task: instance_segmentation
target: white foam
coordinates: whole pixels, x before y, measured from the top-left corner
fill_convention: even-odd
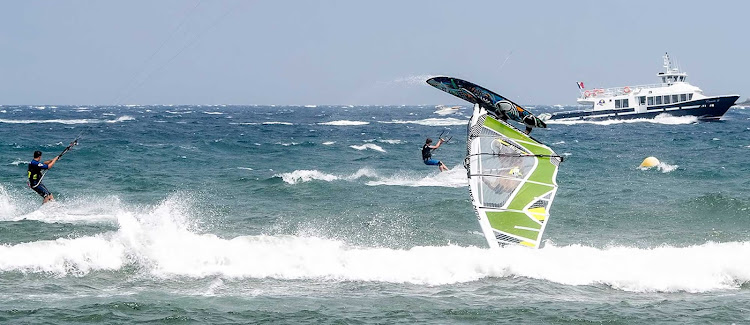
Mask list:
[[[426,187],[452,187],[454,188],[468,186],[468,181],[466,177],[466,170],[461,166],[456,166],[449,170],[444,172],[431,173],[425,177],[424,174],[413,175],[405,174],[400,174],[384,177],[380,177],[376,180],[368,181],[365,185],[372,186],[380,186],[384,185],[389,186]],[[425,166],[436,170],[437,166]]]
[[[116,271],[127,267],[145,275],[168,279],[193,278],[237,278],[293,280],[305,279],[327,281],[406,283],[418,285],[440,285],[469,282],[492,278],[510,278],[521,277],[575,286],[586,285],[606,285],[614,289],[635,292],[701,292],[739,290],[743,284],[750,282],[750,265],[745,261],[750,252],[750,242],[708,243],[685,247],[660,246],[651,248],[615,247],[600,248],[576,245],[558,247],[548,241],[544,249],[532,250],[521,247],[510,247],[493,250],[484,248],[449,245],[433,246],[418,246],[407,249],[353,246],[342,240],[296,235],[219,237],[213,234],[198,232],[190,213],[190,205],[172,197],[155,206],[142,211],[123,209],[115,212],[119,230],[111,232],[76,238],[63,238],[0,246],[0,272],[44,273],[59,276],[81,276],[98,271]]]
[[[17,207],[13,199],[5,188],[5,187],[0,184],[0,220],[4,220],[10,218],[17,213]]]
[[[26,160],[17,159],[15,160],[14,161],[10,163],[10,165],[14,165],[17,166],[21,164],[25,164],[30,162]]]
[[[455,118],[426,118],[428,119],[416,120],[402,120],[382,121],[378,121],[379,123],[392,124],[414,124],[428,126],[443,126],[466,125],[468,120],[459,119]]]
[[[349,147],[360,151],[369,149],[385,153],[386,151],[381,147],[375,144],[371,143],[365,143],[367,144],[359,145],[350,145]]]
[[[9,221],[32,220],[49,223],[91,223],[114,222],[116,213],[122,210],[122,205],[119,199],[113,196],[108,197],[94,198],[76,198],[64,201],[57,200],[42,205],[37,209],[29,213],[23,214],[9,214],[0,220]],[[41,198],[33,204],[41,204]]]
[[[69,124],[67,125],[80,124],[97,123],[101,121],[94,119],[60,119],[38,120],[18,120],[4,119],[0,119],[0,123],[17,124],[31,124],[50,123]]]
[[[383,140],[378,140],[378,142],[386,143],[391,144],[402,144],[403,142],[402,140],[394,139],[385,139]]]
[[[335,121],[332,121],[328,122],[316,123],[320,125],[339,126],[357,126],[366,125],[370,124],[370,122],[362,121],[339,120]]]
[[[339,179],[337,176],[320,172],[316,170],[296,170],[290,173],[275,174],[274,177],[281,177],[283,181],[289,184],[294,184],[308,182],[314,180],[333,181]]]
[[[81,124],[100,123],[104,122],[109,123],[115,123],[127,121],[135,120],[133,117],[125,115],[127,116],[122,116],[114,120],[104,120],[104,121],[96,119],[60,119],[38,120],[20,120],[0,119],[0,123],[17,124],[31,124],[54,123],[64,124],[68,125]]]
[[[206,114],[211,115],[224,115],[224,113],[216,111],[205,111],[202,113]]]
[[[106,121],[108,123],[116,123],[135,120],[135,118],[127,115],[122,116],[117,118],[118,119]]]
[[[637,123],[649,123],[671,125],[693,124],[698,122],[698,118],[694,116],[672,116],[666,113],[662,113],[651,119],[639,118],[635,119],[619,120],[590,121],[580,120],[572,121],[550,120],[546,121],[547,124],[561,124],[568,125],[583,124],[606,125],[620,124]]]
[[[662,162],[660,162],[660,163],[653,167],[639,167],[639,169],[644,170],[648,170],[655,167],[655,168],[663,173],[667,173],[671,172],[675,170],[680,166],[678,165],[672,165]]]
[[[292,123],[288,122],[270,121],[268,122],[263,122],[262,125],[288,125],[286,126],[295,125]]]
[[[378,176],[375,172],[367,168],[363,168],[350,175],[334,175],[321,172],[317,170],[298,170],[288,173],[277,174],[273,177],[281,177],[283,181],[289,184],[295,184],[318,180],[329,182],[340,180],[346,180],[351,181],[366,177],[374,178]]]
[[[324,145],[332,145],[336,143],[335,141],[327,141],[322,143]]]

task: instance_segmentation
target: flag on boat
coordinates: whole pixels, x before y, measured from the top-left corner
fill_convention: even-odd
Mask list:
[[[580,89],[584,89],[584,83],[582,82],[577,82],[578,88]]]

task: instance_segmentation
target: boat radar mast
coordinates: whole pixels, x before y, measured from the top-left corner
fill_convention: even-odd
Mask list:
[[[660,72],[656,75],[661,78],[662,84],[669,85],[679,82],[686,82],[687,78],[687,73],[683,72],[680,72],[679,67],[673,65],[669,55],[666,52],[664,56],[664,64],[665,72]]]

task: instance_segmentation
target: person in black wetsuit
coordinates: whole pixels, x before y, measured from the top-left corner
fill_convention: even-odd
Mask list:
[[[50,168],[56,163],[59,158],[59,156],[47,161],[41,162],[42,151],[34,151],[34,158],[30,162],[28,166],[28,182],[30,187],[41,196],[43,197],[43,204],[54,199],[53,195],[49,192],[41,181],[43,176],[42,171]]]
[[[432,139],[427,138],[425,143],[422,149],[422,156],[423,160],[426,165],[437,165],[441,172],[449,170],[442,162],[438,160],[432,159],[432,151],[440,147],[440,146],[444,141],[441,137],[436,145],[432,146]]]

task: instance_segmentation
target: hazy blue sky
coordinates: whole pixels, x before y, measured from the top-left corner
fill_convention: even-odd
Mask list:
[[[37,1],[0,0],[0,104],[446,104],[463,102],[428,86],[424,81],[427,76],[446,75],[467,79],[503,94],[521,104],[574,104],[578,94],[575,81],[584,81],[587,87],[608,87],[658,82],[655,74],[661,70],[663,52],[668,51],[690,77],[690,81],[710,95],[737,93],[744,99],[750,94],[749,37],[750,2],[744,1],[318,1],[161,0],[95,1],[71,0]]]

